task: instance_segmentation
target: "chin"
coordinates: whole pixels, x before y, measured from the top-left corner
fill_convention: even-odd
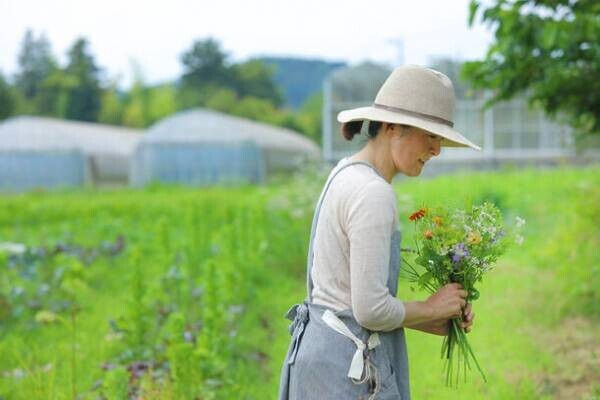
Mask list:
[[[411,172],[408,176],[412,177],[416,177],[421,175],[422,171],[423,171],[424,165],[420,165],[412,171],[409,172]]]
[[[412,171],[404,172],[404,176],[405,175],[409,177],[416,177],[420,175],[422,171],[420,170],[416,171]]]
[[[422,172],[424,167],[424,165],[413,165],[412,168],[408,167],[409,168],[398,169],[398,173],[399,172],[406,176],[411,177],[415,177],[420,176]]]

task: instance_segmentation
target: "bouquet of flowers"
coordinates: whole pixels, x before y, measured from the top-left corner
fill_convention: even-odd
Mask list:
[[[415,223],[415,256],[411,263],[403,257],[406,273],[409,280],[418,284],[421,288],[433,293],[446,284],[455,282],[461,284],[468,293],[467,302],[471,302],[479,298],[479,292],[475,286],[492,267],[499,257],[505,250],[512,236],[520,244],[524,238],[516,233],[509,235],[504,227],[500,211],[491,203],[487,202],[481,205],[475,205],[466,210],[459,209],[451,211],[443,207],[433,208],[421,208],[408,218]],[[466,370],[471,368],[471,360],[487,383],[486,378],[467,339],[466,334],[461,327],[461,317],[452,320],[442,345],[442,354],[447,386],[453,382],[455,372],[457,384],[462,367],[466,379]],[[517,227],[522,226],[525,221],[517,216]],[[418,269],[414,264],[423,267]]]

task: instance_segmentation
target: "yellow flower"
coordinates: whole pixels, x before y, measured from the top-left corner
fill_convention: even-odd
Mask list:
[[[434,218],[433,216],[433,221],[437,226],[441,226],[442,224],[442,218],[439,216],[435,216]]]
[[[475,231],[470,231],[467,237],[467,242],[470,244],[477,244],[481,242],[482,240],[481,234],[479,232]]]

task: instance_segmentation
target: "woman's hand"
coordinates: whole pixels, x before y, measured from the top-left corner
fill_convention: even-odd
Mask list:
[[[443,320],[438,320],[426,322],[409,326],[409,328],[418,330],[435,335],[444,336],[448,335],[449,327],[450,322],[451,324],[451,319],[441,319]],[[475,316],[472,310],[472,306],[469,302],[463,310],[463,321],[460,326],[468,333],[472,330],[473,320]]]
[[[449,320],[463,316],[463,321],[461,325],[465,330],[465,332],[469,332],[473,323],[474,314],[472,313],[471,306],[466,304],[466,298],[468,294],[459,283],[450,283],[440,288],[425,301],[405,302],[405,309],[406,311],[403,326],[409,328],[421,330],[432,334],[443,335],[447,335]]]
[[[431,312],[432,320],[446,320],[460,317],[466,305],[466,298],[468,294],[459,283],[451,283],[445,285],[439,289],[424,302],[431,308]]]

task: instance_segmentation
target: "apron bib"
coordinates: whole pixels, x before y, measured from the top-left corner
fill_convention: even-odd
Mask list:
[[[312,303],[312,291],[313,285],[311,273],[314,253],[313,244],[317,223],[323,201],[332,181],[342,169],[357,164],[362,164],[374,169],[379,174],[377,170],[368,163],[358,161],[347,163],[332,171],[322,192],[316,207],[312,224],[307,263],[307,299],[302,303],[292,306],[285,317],[292,321],[289,328],[292,339],[282,366],[278,400],[344,400],[348,399],[375,400],[409,400],[410,396],[406,342],[403,327],[389,332],[373,332],[359,325],[353,316],[352,310],[334,311],[325,306]],[[400,264],[400,231],[395,231],[392,236],[390,251],[389,276],[387,286],[391,294],[396,297]]]

